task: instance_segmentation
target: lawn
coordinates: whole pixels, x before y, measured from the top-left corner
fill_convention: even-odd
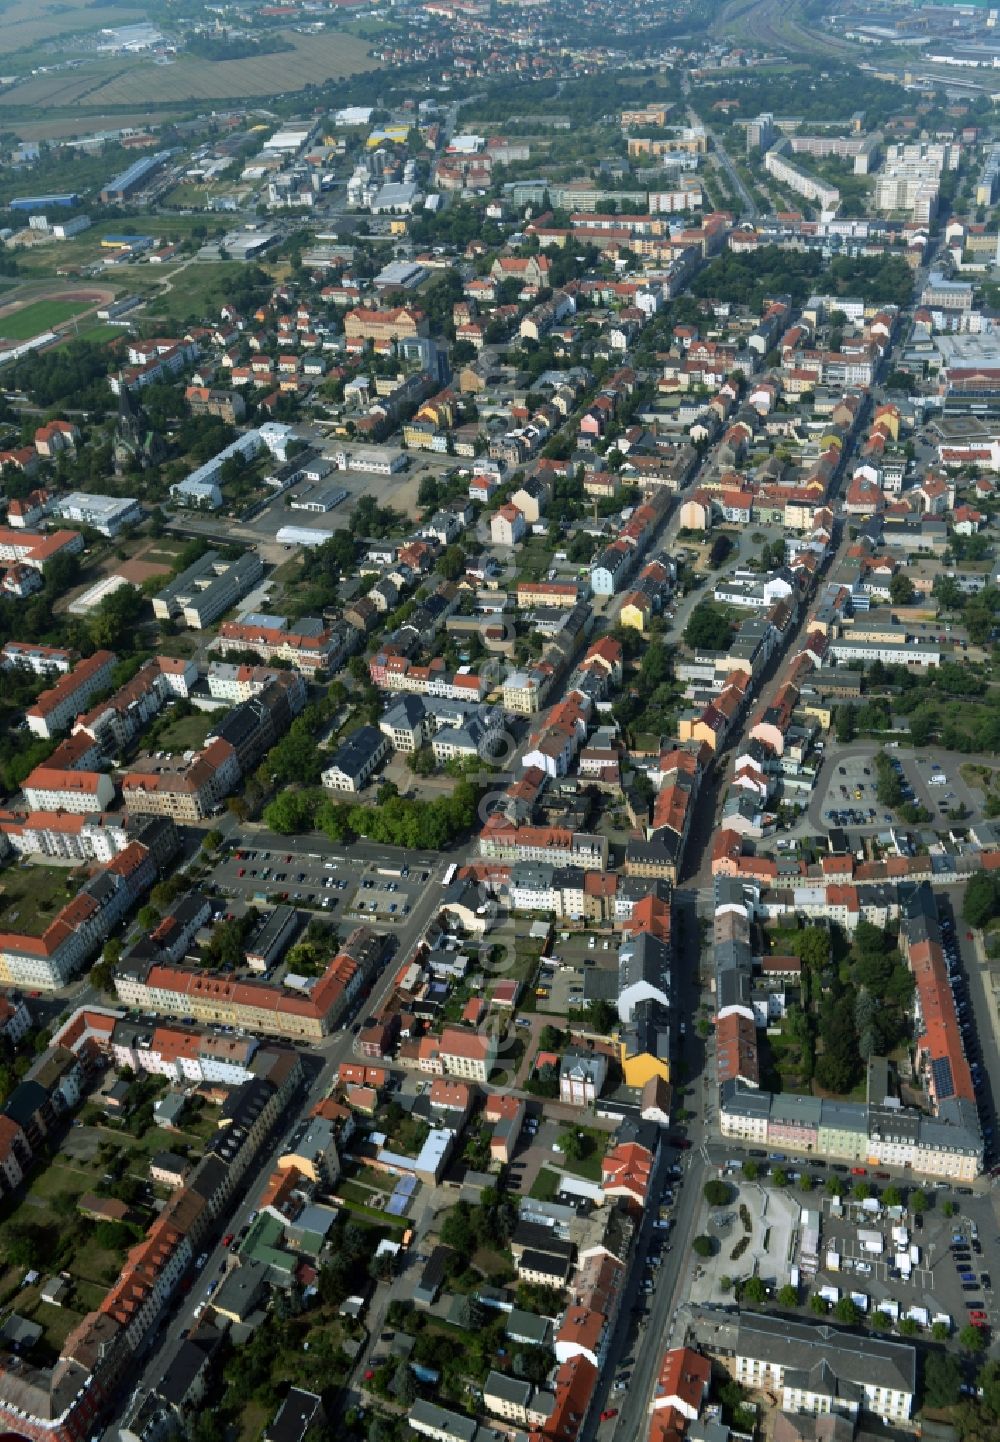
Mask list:
[[[246,270],[240,262],[194,262],[185,264],[173,289],[163,294],[152,292],[149,296],[145,318],[162,318],[166,320],[181,320],[189,316],[205,315],[213,306],[217,308],[224,302],[229,284]],[[172,276],[177,276],[180,267],[164,268],[163,280],[170,281]]]
[[[0,318],[0,338],[15,341],[27,340],[72,319],[76,315],[90,308],[91,303],[86,301],[39,300]]]
[[[519,581],[537,582],[543,578],[553,563],[553,547],[546,537],[534,537],[523,544],[516,556],[517,576]]]
[[[85,340],[98,344],[122,337],[123,331],[121,327],[113,324],[102,322],[98,322],[92,325],[84,325],[73,336],[73,340]]]
[[[562,1170],[593,1182],[600,1182],[602,1174],[602,1162],[608,1146],[608,1135],[596,1129],[578,1126],[565,1126],[560,1135],[560,1143],[568,1132],[582,1133],[581,1145],[585,1153],[577,1158],[570,1158],[563,1153],[560,1157],[559,1164]]]
[[[189,715],[173,718],[168,711],[165,716],[163,725],[152,732],[147,743],[148,748],[173,753],[199,749],[218,720],[217,713],[195,712]]]
[[[533,1199],[548,1202],[554,1201],[558,1192],[560,1179],[557,1173],[547,1166],[540,1167],[534,1182],[529,1190],[529,1196]]]
[[[27,865],[13,865],[0,872],[0,927],[33,935],[41,935],[60,909],[79,889],[79,875],[71,868],[31,864]]]

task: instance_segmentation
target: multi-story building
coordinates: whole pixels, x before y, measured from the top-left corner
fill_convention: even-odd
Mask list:
[[[37,812],[62,812],[74,814],[101,813],[110,809],[115,797],[115,785],[112,776],[87,768],[64,767],[42,764],[34,769],[23,784],[23,794],[28,807]]]
[[[158,657],[144,664],[135,676],[105,701],[100,702],[88,712],[77,717],[73,730],[75,734],[85,734],[97,743],[106,755],[112,755],[129,743],[160,710],[166,701],[180,697],[186,698],[197,681],[199,673],[196,663],[167,657]]]
[[[263,568],[259,554],[252,549],[231,562],[216,551],[208,552],[178,576],[153,599],[154,615],[159,619],[181,618],[191,629],[202,629],[210,625],[248,593],[263,578]]]
[[[786,140],[768,150],[764,157],[764,169],[777,180],[808,200],[816,201],[825,211],[835,211],[840,202],[840,192],[838,188],[812,175],[792,160],[786,152],[788,144]]]
[[[367,725],[359,728],[345,739],[334,754],[330,765],[321,773],[323,785],[333,790],[356,793],[361,790],[389,754],[390,746],[388,737],[375,727]]]
[[[40,694],[36,701],[25,713],[29,729],[36,735],[49,738],[69,726],[79,712],[95,694],[106,688],[110,682],[117,659],[113,652],[99,650],[75,666],[52,687]]]
[[[607,870],[608,850],[607,838],[602,835],[576,832],[559,827],[545,826],[519,826],[506,820],[500,813],[493,813],[480,832],[479,845],[480,855],[486,859],[505,862],[528,861],[550,862],[555,865],[574,866],[602,871]]]
[[[495,1064],[497,1055],[497,1041],[494,1035],[454,1026],[446,1027],[435,1044],[439,1059],[445,1073],[485,1084]]]
[[[22,815],[0,812],[0,833],[18,855],[41,855],[57,859],[109,861],[128,845],[129,839],[123,820],[119,817],[82,813],[69,813],[65,810],[35,811]]]
[[[293,624],[284,616],[247,613],[236,621],[224,621],[211,648],[224,656],[252,651],[265,663],[281,660],[310,675],[316,671],[327,673],[341,652],[342,640],[340,633],[314,617],[301,618]]]
[[[888,1424],[905,1423],[911,1416],[916,1390],[916,1352],[909,1344],[844,1332],[825,1324],[813,1324],[746,1312],[735,1315],[710,1306],[693,1309],[688,1333],[740,1383],[754,1392],[776,1392],[783,1411],[817,1415],[832,1414],[853,1417],[868,1413]]]
[[[345,314],[344,329],[349,351],[361,349],[369,342],[378,350],[386,350],[401,342],[427,336],[429,332],[427,317],[416,307],[403,307],[381,310],[358,307]]]
[[[62,520],[73,524],[84,525],[109,538],[117,536],[128,526],[138,524],[143,518],[143,508],[136,498],[120,498],[80,492],[73,492],[67,496],[58,498],[53,505],[53,513]]]
[[[353,932],[307,994],[261,981],[237,981],[227,974],[213,973],[197,968],[167,965],[141,958],[122,959],[115,971],[115,991],[124,1004],[158,1014],[194,1017],[196,1021],[242,1027],[252,1031],[291,1038],[321,1039],[335,1029],[346,1007],[359,992],[365,978],[382,953],[383,939],[361,927]]]
[[[144,764],[122,776],[122,799],[131,813],[171,817],[176,822],[195,823],[210,815],[238,785],[242,773],[235,747],[220,739],[215,739],[190,761],[170,757],[148,758]]]
[[[560,1063],[560,1100],[565,1104],[581,1107],[595,1107],[607,1077],[608,1061],[606,1055],[596,1052],[569,1051],[563,1054]]]
[[[62,648],[27,642],[9,641],[4,646],[0,658],[0,662],[4,667],[19,666],[31,670],[40,676],[54,672],[64,674],[69,671],[76,657],[73,651]]]
[[[99,947],[132,907],[157,879],[157,866],[149,849],[137,842],[132,842],[110,862],[104,870],[87,880],[75,898],[66,904],[40,935],[12,932],[0,933],[0,983],[37,989],[54,990],[65,985],[86,959]]]
[[[227,1086],[239,1085],[252,1075],[251,1064],[259,1044],[256,1038],[236,1036],[186,1027],[165,1025],[156,1026],[124,1020],[115,1022],[111,1040],[111,1053],[116,1066],[165,1077],[172,1082],[184,1085],[217,1082]]]
[[[84,538],[79,531],[63,530],[40,534],[22,529],[0,528],[0,561],[19,563],[42,572],[46,564],[57,555],[64,554],[69,555],[78,554],[84,550]]]

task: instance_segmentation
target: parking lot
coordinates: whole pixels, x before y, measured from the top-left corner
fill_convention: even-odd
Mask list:
[[[823,801],[823,821],[832,825],[848,827],[883,827],[894,820],[892,813],[878,803],[876,795],[877,779],[872,757],[868,755],[859,756],[845,753],[827,761],[825,769],[826,792]]]
[[[993,1285],[1000,1268],[994,1197],[989,1190],[950,1184],[804,1157],[781,1158],[727,1143],[726,1156],[718,1148],[718,1171],[738,1192],[729,1206],[708,1210],[700,1227],[720,1243],[715,1257],[700,1262],[692,1297],[721,1301],[720,1276],[736,1279],[756,1272],[771,1287],[784,1285],[797,1267],[801,1307],[809,1294],[825,1289],[828,1302],[850,1296],[864,1313],[885,1310],[894,1323],[909,1317],[923,1330],[946,1318],[953,1335],[971,1320],[988,1325],[993,1334],[1000,1325],[1000,1307]],[[850,1194],[858,1172],[877,1194],[894,1181],[904,1196],[919,1185],[929,1201],[919,1219],[904,1209],[885,1207],[878,1195],[865,1205]],[[732,1248],[744,1231],[739,1205],[747,1207],[752,1227],[750,1244],[741,1257],[732,1258]],[[819,1237],[813,1256],[806,1252],[805,1212],[819,1215]],[[789,1234],[780,1228],[776,1241],[772,1231],[783,1210],[798,1216]],[[749,1157],[759,1169],[759,1181],[750,1183],[741,1180],[741,1163]],[[764,1179],[777,1165],[785,1172],[788,1186],[779,1190]],[[827,1195],[825,1183],[834,1175],[846,1190],[839,1201]],[[808,1196],[799,1193],[800,1176],[810,1176],[814,1189]]]
[[[852,831],[879,830],[898,820],[893,812],[877,801],[877,772],[874,758],[880,748],[872,744],[845,750],[831,744],[820,777],[820,815],[811,808],[811,820],[816,824],[840,826]],[[962,758],[934,747],[929,755],[891,746],[885,751],[895,765],[902,784],[904,800],[923,807],[933,815],[932,825],[945,826],[950,811],[963,808],[970,821],[980,814],[983,799],[967,785],[960,774]]]
[[[977,1222],[960,1214],[948,1219],[939,1200],[923,1217],[919,1228],[910,1217],[885,1210],[867,1215],[857,1203],[846,1203],[840,1208],[824,1196],[819,1269],[814,1286],[827,1285],[867,1297],[870,1311],[885,1303],[891,1314],[905,1317],[911,1308],[918,1309],[915,1318],[924,1326],[947,1317],[952,1329],[961,1329],[973,1312],[985,1314],[992,1330],[998,1322],[998,1311]],[[882,1251],[871,1249],[876,1236],[881,1239]],[[833,1256],[839,1260],[838,1268],[827,1265]],[[872,1236],[867,1247],[862,1237]]]
[[[212,878],[234,915],[239,915],[250,906],[281,901],[349,922],[364,919],[391,926],[405,922],[432,875],[425,867],[381,866],[372,861],[268,849],[256,849],[249,846],[232,848],[216,867]]]
[[[913,792],[915,800],[933,813],[939,825],[948,811],[963,807],[970,819],[979,815],[983,799],[967,785],[959,772],[964,758],[947,752],[937,753],[938,747],[926,755],[903,750],[896,756],[903,768],[905,782]]]
[[[577,933],[558,932],[550,955],[542,960],[536,985],[536,1010],[541,1013],[563,1016],[575,1010],[581,1009],[597,996],[612,1000],[617,997],[618,955],[621,943],[621,935],[590,930]]]

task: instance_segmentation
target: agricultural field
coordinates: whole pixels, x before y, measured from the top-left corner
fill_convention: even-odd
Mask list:
[[[0,340],[23,341],[59,326],[92,307],[93,302],[84,300],[65,300],[52,299],[33,302],[5,315],[0,312]]]
[[[54,115],[51,111],[24,119],[8,122],[22,140],[48,141],[80,136],[81,128],[81,115],[68,107],[63,113]],[[129,126],[155,126],[175,117],[174,112],[165,109],[149,108],[127,113],[96,113],[86,110],[86,128],[95,132]]]
[[[81,117],[91,108],[164,103],[176,104],[194,100],[241,98],[299,91],[307,85],[376,68],[377,62],[368,57],[368,41],[342,32],[328,32],[308,36],[290,32],[287,37],[294,48],[285,52],[229,61],[214,62],[183,54],[173,63],[160,65],[140,60],[99,61],[64,74],[35,77],[0,97],[0,105],[35,106],[79,106]]]
[[[18,53],[57,39],[92,34],[101,28],[119,26],[146,18],[146,8],[142,6],[89,5],[85,3],[39,3],[35,0],[11,0],[2,8],[5,69],[20,69]]]

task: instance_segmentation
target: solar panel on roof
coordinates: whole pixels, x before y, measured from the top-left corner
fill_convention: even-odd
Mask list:
[[[934,1080],[936,1094],[939,1101],[954,1095],[955,1090],[953,1076],[950,1061],[947,1057],[938,1057],[931,1062],[931,1069]]]

